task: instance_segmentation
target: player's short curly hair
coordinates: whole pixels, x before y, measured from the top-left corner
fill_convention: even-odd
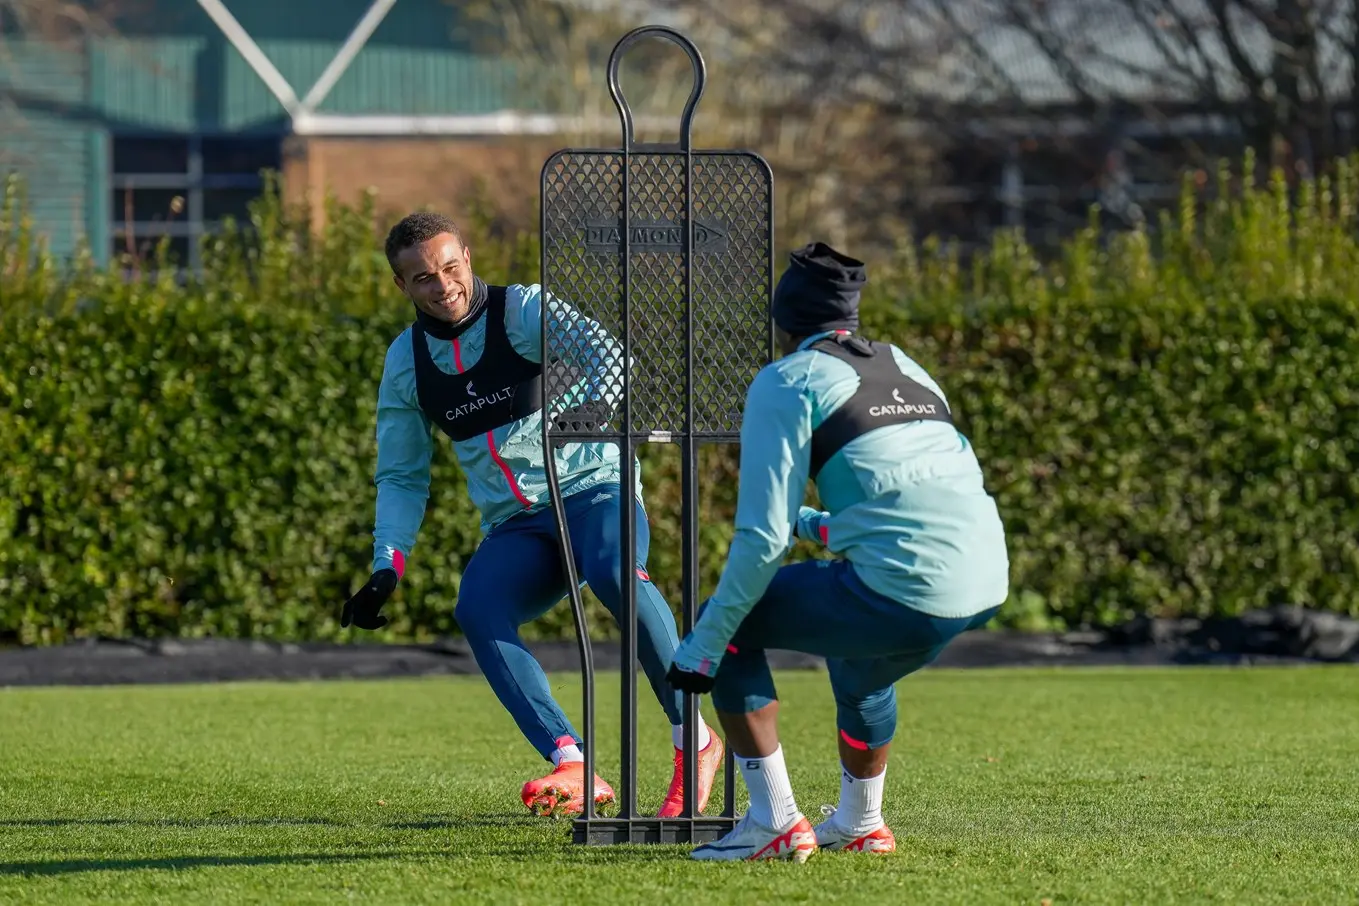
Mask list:
[[[388,261],[394,273],[399,273],[396,261],[398,255],[404,250],[443,233],[452,234],[462,244],[463,239],[457,226],[451,218],[435,212],[415,212],[404,217],[391,228],[386,239],[385,252]]]

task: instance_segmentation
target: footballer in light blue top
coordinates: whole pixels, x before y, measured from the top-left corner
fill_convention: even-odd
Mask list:
[[[682,655],[716,663],[747,613],[762,598],[796,536],[820,541],[830,552],[846,559],[866,587],[899,604],[940,618],[970,617],[1004,601],[1008,593],[1008,560],[1003,529],[994,499],[985,491],[980,463],[967,438],[950,423],[930,421],[885,426],[853,440],[828,461],[815,482],[826,512],[803,505],[811,454],[812,432],[853,395],[861,380],[848,363],[808,347],[833,332],[818,332],[798,343],[794,352],[764,368],[750,385],[743,414],[739,495],[734,535],[720,581]],[[944,398],[942,390],[916,362],[895,346],[888,347],[898,371]]]
[[[433,425],[417,401],[412,326],[405,329],[389,346],[378,394],[377,421],[378,456],[375,475],[377,495],[373,569],[391,566],[395,557],[409,555],[414,548],[429,494],[429,468],[435,445]],[[466,478],[469,496],[481,515],[481,532],[485,534],[511,517],[550,506],[543,450],[541,414],[536,412],[465,440],[450,442]],[[619,480],[619,456],[617,444],[573,442],[556,450],[556,467],[563,496]],[[538,363],[541,349],[541,288],[535,284],[507,286],[502,327],[512,349],[526,360]],[[432,360],[441,371],[454,374],[476,367],[486,346],[487,318],[479,317],[460,336],[445,339],[433,334],[426,339]],[[558,302],[552,314],[579,325],[579,359],[600,373],[594,379],[610,387],[604,373],[616,367],[614,354],[595,357],[597,364],[589,365],[593,343],[612,351],[619,346],[596,325]]]
[[[796,251],[776,290],[773,313],[783,357],[762,369],[748,388],[741,435],[739,486],[734,536],[717,587],[674,656],[668,676],[676,687],[692,693],[710,692],[752,799],[747,817],[727,837],[693,851],[694,859],[747,859],[779,850],[799,859],[806,847],[888,851],[895,845],[880,813],[883,773],[896,722],[894,683],[934,660],[953,638],[990,620],[1008,596],[1009,565],[1003,524],[971,442],[955,427],[943,388],[899,347],[857,335],[859,294],[867,275],[864,264],[818,242]],[[783,765],[776,724],[777,696],[763,651],[772,648],[824,656],[835,698],[842,765],[842,801],[832,818],[813,829],[798,810]],[[815,539],[836,558],[782,565],[795,537]],[[804,505],[804,488],[814,478],[825,512]]]
[[[607,418],[610,389],[621,385],[622,345],[564,300],[546,300],[538,285],[489,286],[472,272],[471,255],[452,220],[437,214],[421,213],[407,216],[390,231],[386,251],[397,285],[415,306],[415,321],[390,343],[378,389],[376,487],[372,576],[343,606],[341,625],[380,630],[388,621],[380,611],[395,590],[417,543],[430,493],[430,468],[437,432],[446,436],[466,478],[468,492],[478,511],[482,540],[459,575],[437,568],[448,559],[438,550],[421,555],[457,587],[456,619],[485,678],[526,739],[555,769],[520,788],[521,801],[534,814],[580,812],[584,803],[583,740],[555,700],[543,670],[521,640],[519,627],[544,615],[568,593],[548,487],[542,431],[542,325],[544,304],[555,336],[564,338],[561,354],[581,377],[560,405]],[[554,459],[578,574],[615,618],[621,613],[623,582],[634,582],[638,620],[638,659],[671,727],[674,747],[683,745],[681,694],[664,677],[679,638],[673,614],[646,571],[650,533],[638,483],[634,500],[623,500],[616,443],[574,443],[554,450]],[[698,802],[705,802],[725,749],[699,720]],[[619,531],[621,506],[634,507],[637,543],[636,558],[624,554]],[[677,764],[661,815],[678,815],[683,806],[682,766]],[[613,798],[608,782],[595,775],[595,798],[602,806]]]

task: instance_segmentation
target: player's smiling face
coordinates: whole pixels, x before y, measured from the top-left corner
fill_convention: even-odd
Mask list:
[[[393,276],[398,286],[420,310],[437,319],[450,322],[460,321],[469,311],[473,286],[473,275],[469,250],[451,233],[442,233],[401,251],[397,256],[397,273]]]

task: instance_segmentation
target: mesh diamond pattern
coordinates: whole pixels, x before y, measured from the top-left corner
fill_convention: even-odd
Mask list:
[[[771,354],[768,304],[772,286],[770,213],[772,176],[765,162],[745,152],[708,151],[693,152],[694,249],[691,257],[693,296],[686,305],[682,244],[685,208],[685,156],[674,152],[634,153],[631,158],[630,334],[631,425],[622,425],[624,310],[625,280],[622,249],[623,155],[615,151],[562,151],[548,161],[543,175],[543,285],[550,301],[543,393],[554,431],[611,436],[651,432],[694,433],[713,438],[738,437],[746,389]],[[692,426],[686,422],[686,320],[693,317]]]

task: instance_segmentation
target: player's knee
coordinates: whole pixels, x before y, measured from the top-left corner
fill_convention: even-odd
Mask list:
[[[863,695],[847,694],[837,690],[835,697],[837,708],[837,724],[844,735],[850,739],[861,743],[867,748],[877,748],[890,742],[894,734],[897,718],[895,688],[888,688]]]
[[[718,670],[711,695],[714,707],[721,712],[737,714],[754,712],[777,700],[777,693],[764,651],[759,649],[734,650],[729,647]]]
[[[460,597],[455,607],[454,617],[465,636],[472,640],[482,637],[495,635],[504,630],[513,629],[508,618],[507,609],[484,597]]]
[[[718,711],[730,714],[747,714],[761,709],[777,700],[777,694],[772,682],[743,683],[719,680],[715,682],[711,695],[714,708]]]
[[[895,713],[896,701],[894,687],[891,686],[865,693],[854,690],[834,689],[834,697],[837,707],[842,710],[865,713]]]

